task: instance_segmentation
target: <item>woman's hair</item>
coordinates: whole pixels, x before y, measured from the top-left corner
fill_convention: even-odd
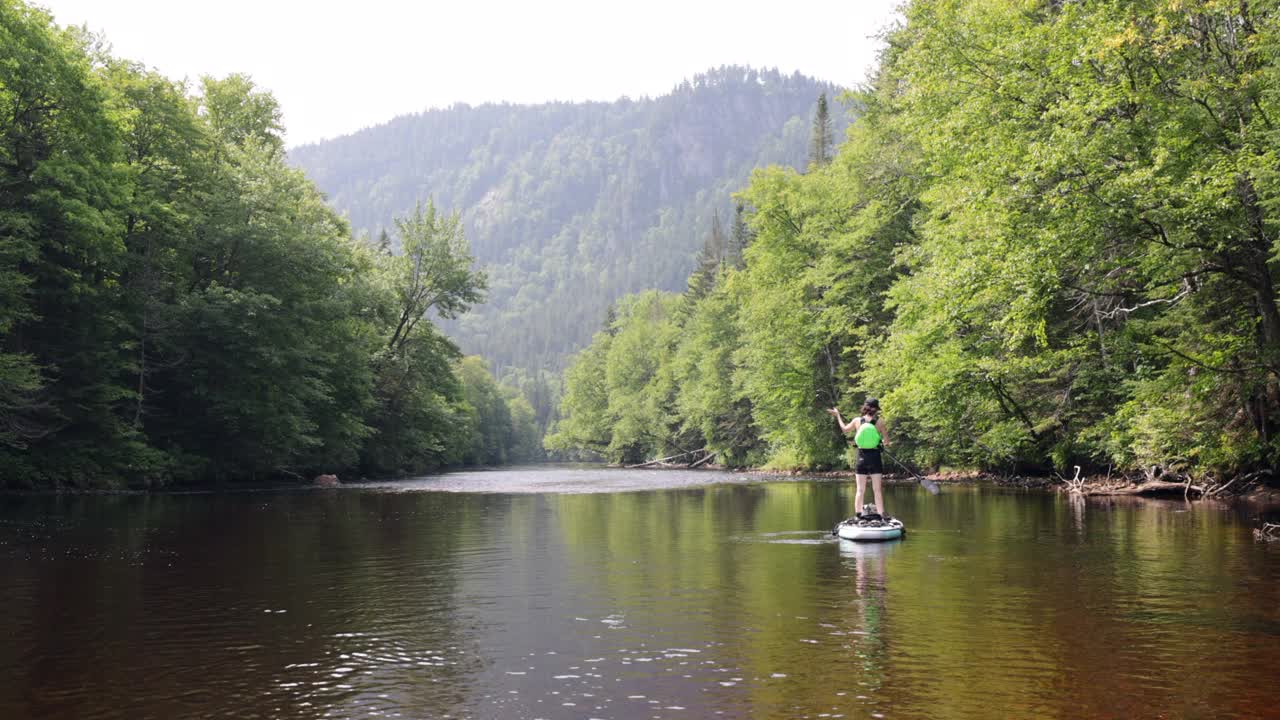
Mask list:
[[[879,403],[877,399],[873,398],[868,398],[861,407],[861,414],[864,416],[870,416],[874,417],[878,415],[880,411]]]

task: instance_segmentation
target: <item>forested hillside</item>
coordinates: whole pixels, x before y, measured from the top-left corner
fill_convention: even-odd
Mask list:
[[[503,394],[479,358],[464,358],[424,315],[455,317],[483,298],[486,277],[476,270],[458,217],[412,202],[391,231],[401,252],[393,254],[359,241],[303,174],[285,163],[279,105],[245,76],[205,77],[193,88],[105,52],[103,41],[78,29],[57,28],[46,13],[14,0],[0,0],[0,487],[109,487],[306,477],[321,472],[391,474],[465,463],[496,463],[537,453],[532,409],[523,400]]]
[[[498,368],[560,368],[566,356],[586,344],[617,297],[648,288],[681,289],[693,266],[695,254],[718,213],[727,228],[734,208],[730,194],[742,186],[754,168],[775,164],[803,167],[817,98],[835,88],[805,77],[728,66],[696,77],[660,98],[572,104],[458,106],[405,117],[341,138],[291,150],[289,159],[308,174],[355,227],[376,239],[394,215],[412,207],[416,199],[430,195],[438,206],[460,211],[475,253],[491,280],[488,301],[446,329],[465,351],[490,358]],[[843,113],[832,113],[841,133]]]
[[[841,465],[845,446],[826,409],[837,402],[851,416],[866,395],[880,396],[896,451],[925,465],[1072,472],[1073,468],[1196,477],[1212,484],[1250,473],[1271,477],[1280,463],[1280,154],[1280,11],[1274,3],[1097,2],[1093,3],[915,0],[906,7],[906,23],[892,33],[874,84],[858,99],[862,112],[832,162],[801,173],[776,168],[758,171],[742,194],[754,238],[742,262],[710,263],[696,274],[684,295],[643,294],[629,299],[567,372],[562,419],[548,443],[556,449],[594,451],[616,460],[637,460],[705,447],[727,462],[807,467]]]

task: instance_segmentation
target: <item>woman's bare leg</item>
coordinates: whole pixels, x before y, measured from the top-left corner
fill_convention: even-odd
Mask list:
[[[871,475],[872,484],[877,511],[882,517],[885,513],[885,509],[883,501],[882,486],[882,474],[877,473]]]
[[[855,474],[856,485],[855,500],[855,514],[862,512],[866,484],[868,476],[861,474]]]

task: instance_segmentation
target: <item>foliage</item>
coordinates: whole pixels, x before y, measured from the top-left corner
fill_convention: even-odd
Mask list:
[[[399,221],[401,255],[380,252],[352,238],[349,228],[302,172],[285,165],[278,103],[243,75],[202,79],[198,94],[141,66],[111,57],[101,41],[80,30],[59,30],[46,14],[14,0],[0,0],[0,257],[0,485],[88,487],[305,477],[316,472],[417,472],[455,463],[503,461],[529,449],[536,422],[524,404],[517,437],[507,407],[516,400],[500,392],[482,364],[459,360],[458,350],[426,318],[429,313],[455,318],[482,297],[486,281],[474,264],[457,216],[438,215],[431,204]]]
[[[613,462],[638,463],[657,453],[682,452],[697,448],[688,447],[674,411],[674,388],[667,359],[671,355],[678,327],[674,315],[682,299],[672,294],[653,291],[629,297],[616,307],[616,316],[605,332],[598,333],[591,346],[577,357],[568,372],[566,384],[569,388],[562,402],[562,420],[547,441],[549,450],[583,450],[601,455]]]
[[[612,444],[612,424],[608,419],[609,394],[606,379],[606,361],[612,341],[611,327],[596,334],[589,346],[575,356],[565,372],[564,390],[559,407],[561,416],[551,433],[546,436],[544,443],[547,450],[572,455],[603,456]]]
[[[444,328],[466,352],[488,357],[504,381],[518,372],[560,374],[569,355],[585,346],[601,323],[603,310],[623,295],[652,288],[681,292],[717,210],[722,219],[730,217],[730,193],[744,182],[755,167],[776,162],[802,168],[806,156],[808,124],[818,94],[835,88],[801,76],[741,67],[723,67],[684,81],[664,96],[611,102],[460,106],[410,115],[348,136],[290,150],[290,159],[311,176],[357,229],[377,238],[394,216],[410,212],[426,189],[442,207],[458,208],[476,257],[490,275],[488,302]],[[841,118],[834,118],[833,132],[841,131]],[[538,413],[549,414],[550,398]]]
[[[388,348],[395,353],[409,340],[417,324],[432,311],[444,318],[454,318],[482,299],[487,283],[484,273],[472,269],[473,261],[458,215],[439,216],[432,201],[425,206],[418,205],[409,217],[395,219],[400,251],[399,255],[386,255],[398,301],[395,329],[388,343]]]
[[[537,432],[551,451],[633,462],[707,448],[725,463],[828,468],[844,461],[844,443],[824,409],[881,396],[895,445],[920,464],[1051,471],[1078,465],[1218,475],[1280,466],[1280,302],[1277,298],[1280,9],[1274,3],[915,0],[889,39],[873,83],[843,99],[856,120],[830,156],[824,85],[775,73],[724,67],[653,101],[439,110],[292,154],[377,243],[359,241],[306,177],[285,165],[278,104],[243,75],[203,79],[197,91],[109,55],[96,37],[55,27],[47,15],[15,0],[0,0],[0,464],[5,484],[84,485],[261,478],[337,469],[383,474],[538,458]],[[559,420],[553,418],[562,359],[601,325],[565,372]],[[495,364],[465,357],[432,318]],[[424,187],[459,215],[419,204]],[[732,214],[728,196],[758,165]]]
[[[48,15],[11,0],[0,1],[0,172],[0,256],[5,261],[0,273],[0,349],[0,405],[6,412],[0,423],[0,466],[26,472],[64,474],[77,479],[101,471],[111,474],[117,465],[150,462],[133,429],[115,411],[130,393],[121,380],[127,361],[121,349],[120,276],[123,269],[122,212],[125,202],[119,129],[105,108],[106,91],[77,35],[50,31]],[[55,451],[48,442],[55,434],[62,439]]]
[[[728,285],[728,272],[720,276],[713,290],[693,306],[684,324],[670,360],[674,382],[675,411],[685,433],[700,435],[708,450],[715,452],[720,463],[736,466],[758,464],[764,461],[763,448],[753,418],[751,402],[743,392],[737,375],[739,368],[734,353],[741,344],[742,332],[735,316],[741,293]]]
[[[463,394],[470,413],[468,425],[469,440],[464,449],[463,462],[467,464],[486,465],[496,465],[508,462],[517,443],[511,410],[483,360],[477,356],[463,358],[459,368],[459,378],[463,385]]]
[[[906,6],[906,23],[892,32],[873,83],[847,100],[859,115],[831,164],[812,162],[808,174],[775,168],[758,171],[742,194],[753,238],[740,268],[731,269],[714,292],[704,292],[705,271],[694,277],[676,350],[675,397],[680,421],[710,442],[716,432],[703,420],[709,376],[726,394],[745,402],[773,465],[827,466],[839,460],[840,445],[822,406],[879,395],[903,453],[924,464],[1049,471],[1076,465],[1211,474],[1277,468],[1280,451],[1280,313],[1277,302],[1277,68],[1280,10],[1275,4],[1186,3],[1169,0],[1089,3],[918,0]],[[731,344],[730,374],[695,371],[689,352]],[[585,408],[565,405],[566,423]],[[817,121],[811,147],[823,146]],[[576,393],[570,374],[565,397]]]
[[[934,451],[982,465],[1158,464],[1184,471],[1228,471],[1275,462],[1277,320],[1269,201],[1275,160],[1268,100],[1275,75],[1265,49],[1276,35],[1275,7],[1210,4],[1192,9],[1170,2],[1012,7],[998,3],[929,2],[912,6],[899,60],[909,90],[901,100],[902,122],[920,142],[933,183],[920,197],[930,209],[910,276],[893,291],[898,313],[890,341],[872,356],[890,400],[920,424],[930,424]]]

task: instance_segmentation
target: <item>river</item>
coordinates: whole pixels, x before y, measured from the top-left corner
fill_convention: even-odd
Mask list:
[[[979,486],[946,486],[938,497],[906,484],[888,488],[888,509],[908,525],[905,540],[877,545],[835,540],[829,528],[853,509],[852,484],[843,481],[769,480],[733,474],[542,467],[465,473],[342,488],[149,495],[0,497],[0,567],[5,583],[0,629],[0,718],[617,718],[1260,718],[1280,715],[1280,549],[1253,541],[1246,513],[1220,504],[1124,499],[1072,500],[1062,495]]]

